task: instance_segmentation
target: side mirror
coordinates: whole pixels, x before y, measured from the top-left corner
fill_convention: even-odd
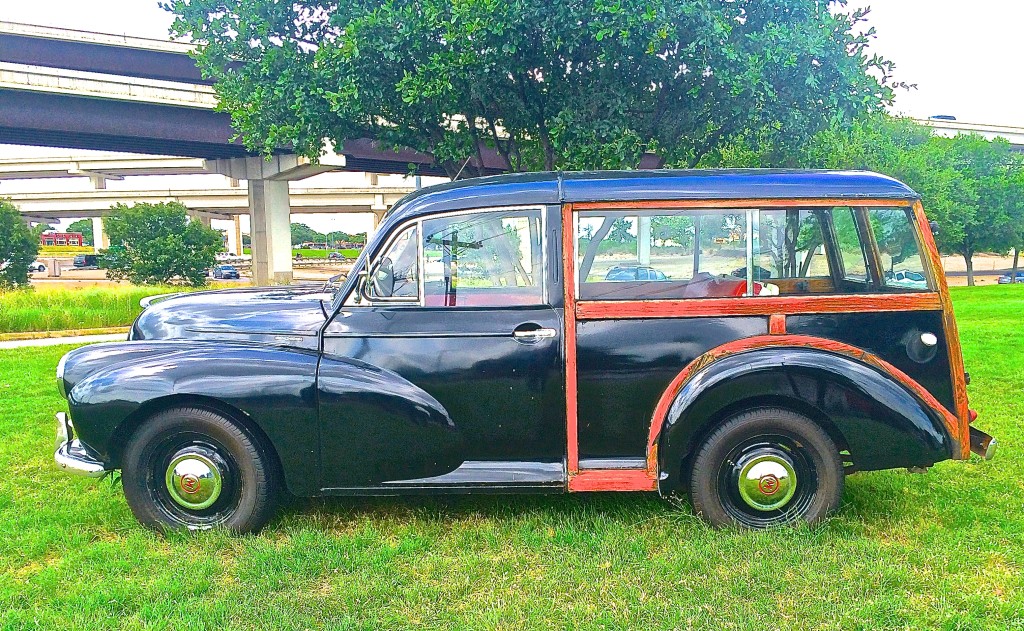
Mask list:
[[[937,236],[939,234],[940,230],[938,222],[933,220],[928,223],[933,236]]]
[[[393,296],[395,282],[393,264],[390,258],[384,258],[374,270],[372,280],[371,278],[373,294],[375,297],[388,298]]]

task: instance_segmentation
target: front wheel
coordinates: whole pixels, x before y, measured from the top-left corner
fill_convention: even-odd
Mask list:
[[[158,530],[200,530],[220,528],[239,534],[257,531],[273,516],[279,484],[276,463],[257,438],[226,417],[203,408],[176,408],[159,413],[146,421],[131,438],[125,450],[122,466],[124,492],[131,510],[143,525]]]
[[[691,468],[690,487],[695,512],[716,527],[735,526],[758,529],[800,521],[815,524],[830,514],[839,505],[844,481],[844,473],[838,449],[825,431],[810,419],[792,411],[778,408],[761,408],[741,413],[727,420],[699,446]]]

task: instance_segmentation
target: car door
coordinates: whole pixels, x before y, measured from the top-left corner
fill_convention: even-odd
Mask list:
[[[562,344],[561,289],[547,262],[559,241],[550,232],[558,227],[556,210],[535,207],[481,210],[426,217],[397,226],[379,255],[367,265],[369,282],[347,299],[325,330],[319,383],[323,488],[374,486],[397,480],[445,475],[466,462],[500,463],[561,462],[565,452]],[[405,401],[419,397],[418,408],[429,408],[446,420],[432,423],[394,410],[401,396],[375,410],[354,402],[345,385],[348,359],[377,368],[404,393]],[[439,429],[447,421],[452,427]]]

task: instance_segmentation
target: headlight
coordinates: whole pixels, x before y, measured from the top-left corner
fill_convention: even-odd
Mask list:
[[[67,398],[64,376],[65,367],[68,354],[65,354],[59,361],[56,370],[56,377],[58,390],[62,397]]]

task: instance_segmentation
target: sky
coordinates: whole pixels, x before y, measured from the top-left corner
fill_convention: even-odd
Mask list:
[[[963,121],[1024,127],[1024,88],[1019,63],[1022,58],[1020,25],[1024,23],[1024,3],[1017,0],[973,0],[968,3],[944,0],[849,0],[847,9],[869,5],[872,9],[863,28],[874,27],[877,32],[869,50],[896,63],[894,79],[917,85],[916,89],[897,92],[893,112],[921,118],[936,115],[952,115]],[[34,0],[27,2],[0,0],[0,20],[142,37],[167,38],[172,16],[160,8],[156,0]],[[362,231],[369,219],[352,217],[333,219],[309,216],[307,223],[320,230]],[[0,155],[66,155],[71,152],[52,149],[14,149],[0,146]]]

